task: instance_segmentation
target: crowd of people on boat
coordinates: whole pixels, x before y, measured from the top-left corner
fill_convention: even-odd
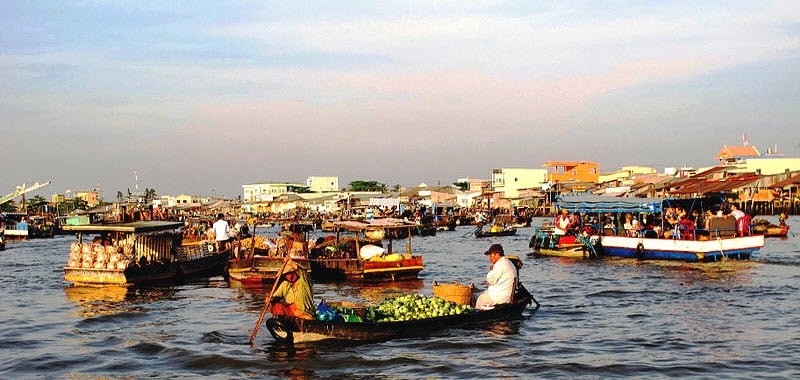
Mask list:
[[[667,207],[660,213],[624,213],[619,220],[617,214],[607,213],[596,215],[585,213],[572,213],[564,207],[555,218],[553,224],[553,235],[559,236],[580,235],[586,237],[596,235],[612,235],[632,237],[679,239],[684,240],[706,240],[724,235],[747,236],[751,235],[750,225],[751,216],[745,213],[733,203],[726,207],[722,205],[702,211],[698,210],[687,211],[683,206]],[[728,219],[733,223],[729,225],[714,222],[723,219]]]

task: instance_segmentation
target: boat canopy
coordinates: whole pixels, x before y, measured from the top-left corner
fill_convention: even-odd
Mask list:
[[[382,229],[403,228],[408,228],[416,226],[415,224],[408,223],[401,219],[393,218],[377,218],[379,219],[374,219],[368,222],[356,221],[337,221],[333,223],[335,228],[342,230],[358,231]]]
[[[71,225],[62,226],[62,230],[66,231],[96,233],[111,232],[122,232],[137,233],[159,231],[173,230],[184,226],[184,222],[162,221],[135,221],[132,222],[101,224]]]
[[[662,211],[662,203],[665,199],[657,198],[628,198],[604,196],[588,194],[582,194],[580,195],[561,195],[556,200],[556,205],[560,208],[565,208],[571,212],[577,212],[600,213],[606,212],[617,213],[656,213]]]

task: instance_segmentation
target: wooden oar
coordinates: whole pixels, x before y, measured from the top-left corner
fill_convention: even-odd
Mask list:
[[[253,227],[253,231],[251,235],[251,247],[250,258],[254,257],[256,238],[256,222],[254,221]],[[253,264],[255,264],[255,261],[253,261]]]
[[[250,337],[249,343],[252,345],[267,311],[269,307],[269,302],[266,302],[265,298],[265,304],[256,323],[253,331]],[[288,255],[284,260],[284,261],[276,276],[276,278],[272,288],[267,298],[267,299],[271,299],[273,295],[276,290],[279,283],[284,270],[287,265],[289,261]]]

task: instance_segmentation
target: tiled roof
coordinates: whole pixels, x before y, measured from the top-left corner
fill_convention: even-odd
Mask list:
[[[720,151],[715,157],[715,159],[722,159],[736,157],[760,157],[761,155],[755,147],[750,145],[742,146],[732,146],[724,145]]]

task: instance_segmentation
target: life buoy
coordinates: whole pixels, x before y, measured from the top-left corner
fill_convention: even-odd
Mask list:
[[[272,336],[278,343],[287,344],[293,344],[293,332],[286,322],[275,318],[269,318],[265,323],[268,330]]]
[[[635,253],[636,258],[639,259],[643,259],[644,255],[644,247],[642,243],[639,243],[636,248]]]

